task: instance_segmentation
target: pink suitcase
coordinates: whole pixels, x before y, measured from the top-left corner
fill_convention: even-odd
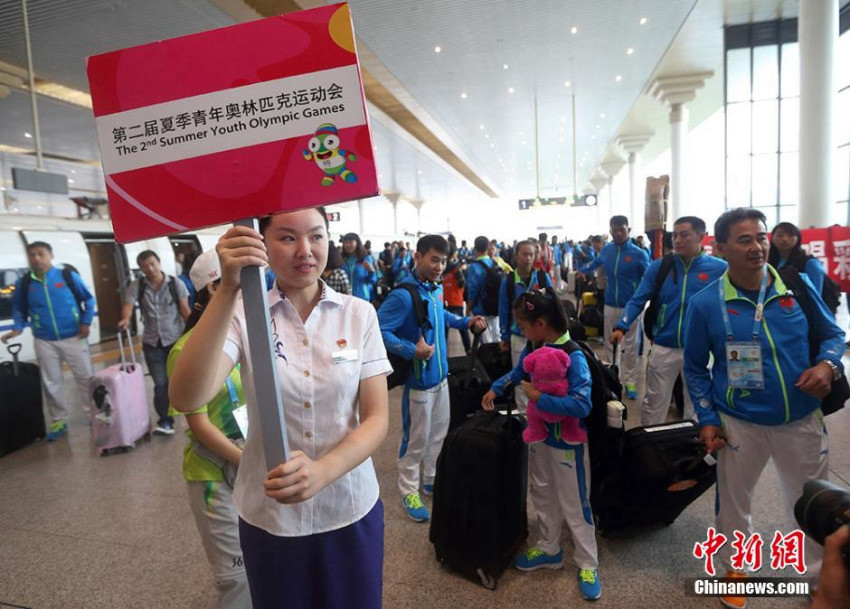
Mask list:
[[[91,435],[94,446],[101,456],[113,452],[124,452],[134,446],[136,441],[150,434],[150,419],[143,375],[142,366],[136,362],[128,329],[127,338],[131,364],[125,358],[122,333],[118,334],[120,354],[120,363],[103,369],[92,376],[89,383]]]

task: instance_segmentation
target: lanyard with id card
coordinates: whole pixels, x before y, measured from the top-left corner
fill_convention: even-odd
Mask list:
[[[726,334],[726,356],[728,387],[735,389],[764,389],[764,375],[761,345],[759,341],[760,326],[763,316],[764,301],[767,285],[767,270],[766,268],[760,289],[754,319],[754,324],[751,341],[735,341],[733,334],[725,300],[723,280],[717,282]]]

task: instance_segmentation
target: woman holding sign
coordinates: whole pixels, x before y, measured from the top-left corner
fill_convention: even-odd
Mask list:
[[[174,370],[171,393],[172,403],[183,412],[194,410],[214,396],[234,366],[241,363],[246,379],[251,368],[244,314],[239,296],[241,268],[269,264],[277,276],[275,286],[268,292],[272,337],[291,455],[289,461],[266,471],[261,433],[248,433],[233,497],[240,517],[240,536],[254,608],[381,607],[383,547],[383,512],[375,473],[370,457],[386,436],[388,419],[386,375],[390,370],[373,306],[359,299],[338,294],[320,280],[328,255],[328,222],[323,208],[277,214],[260,222],[260,233],[245,227],[233,227],[221,238],[217,247],[223,274],[218,292],[188,340]],[[260,423],[252,382],[245,382],[250,424]]]

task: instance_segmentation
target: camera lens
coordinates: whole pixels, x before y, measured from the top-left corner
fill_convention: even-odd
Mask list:
[[[797,521],[807,535],[822,545],[827,537],[842,525],[850,523],[850,491],[824,480],[811,480],[804,485],[803,494],[796,503],[794,510]]]

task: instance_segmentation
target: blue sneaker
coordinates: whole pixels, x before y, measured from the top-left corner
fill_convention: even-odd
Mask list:
[[[579,589],[583,597],[587,600],[596,600],[600,598],[601,594],[601,584],[599,579],[597,570],[591,570],[583,569],[579,571],[578,576]]]
[[[560,549],[556,555],[548,554],[536,548],[530,548],[525,554],[518,557],[514,564],[517,569],[528,572],[544,568],[549,569],[560,569],[563,565],[563,554]]]
[[[423,522],[429,520],[429,512],[422,502],[419,493],[410,493],[403,498],[403,503],[408,517],[417,522]]]
[[[57,440],[68,433],[68,427],[66,421],[55,421],[51,426],[50,430],[46,436],[46,442],[53,442]]]
[[[637,399],[637,393],[635,384],[631,383],[626,383],[626,394],[627,398],[633,400]]]
[[[422,494],[423,494],[427,496],[433,496],[434,492],[434,485],[432,484],[423,484],[422,489]]]

